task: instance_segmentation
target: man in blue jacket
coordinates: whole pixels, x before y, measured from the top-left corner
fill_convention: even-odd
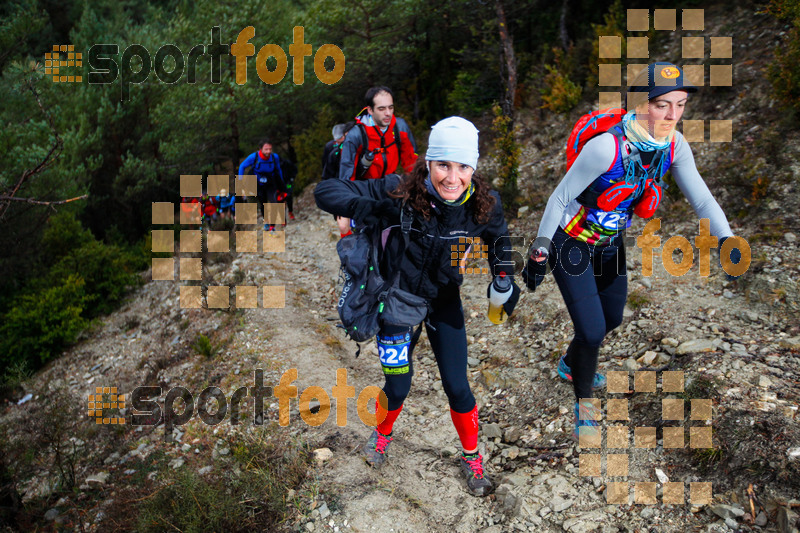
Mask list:
[[[272,150],[272,144],[270,140],[265,138],[259,144],[260,150],[251,154],[242,161],[238,172],[240,176],[247,174],[246,169],[252,167],[252,173],[256,175],[257,181],[257,194],[258,202],[262,207],[263,214],[263,203],[279,203],[287,198],[287,187],[281,170],[280,159]],[[274,232],[274,224],[265,224],[263,229]]]

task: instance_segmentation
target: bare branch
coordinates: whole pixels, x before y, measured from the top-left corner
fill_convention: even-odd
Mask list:
[[[19,180],[10,193],[0,198],[0,220],[4,219],[8,209],[20,188],[28,179],[40,173],[50,166],[60,154],[63,147],[63,142],[59,135],[52,117],[42,102],[40,96],[36,90],[32,79],[27,79],[27,87],[35,98],[38,105],[48,122],[51,130],[55,138],[55,142],[48,152],[35,168],[27,170],[23,172]],[[31,199],[24,200],[29,203],[38,203],[35,201],[30,201]],[[45,205],[52,205],[48,201]]]
[[[60,205],[79,200],[87,199],[89,195],[84,195],[68,199],[55,201],[46,201],[38,200],[31,198],[21,198],[13,196],[7,196],[3,195],[5,196],[0,196],[0,201],[5,202],[15,201],[28,203],[33,204],[51,206]]]

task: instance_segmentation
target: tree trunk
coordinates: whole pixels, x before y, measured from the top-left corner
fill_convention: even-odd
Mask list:
[[[500,39],[503,50],[503,59],[501,71],[503,75],[504,91],[502,106],[504,114],[512,119],[513,125],[514,111],[514,103],[517,81],[517,76],[516,61],[513,46],[513,39],[508,28],[503,4],[501,0],[497,0],[496,5],[496,10],[498,19]]]
[[[513,125],[514,109],[514,103],[517,81],[516,61],[513,46],[513,39],[508,28],[506,17],[502,0],[497,0],[496,5],[498,20],[500,37],[503,50],[503,67],[501,71],[504,75],[504,84],[505,92],[502,106],[504,114],[512,119]]]
[[[569,0],[562,0],[562,7],[559,25],[559,36],[561,41],[562,47],[565,52],[568,51],[569,45],[569,37],[567,29],[566,22],[568,7]]]
[[[238,124],[238,116],[235,103],[235,94],[233,87],[229,87],[228,90],[231,100],[230,101],[230,110],[229,114],[231,133],[230,131],[231,138],[230,155],[232,160],[231,164],[233,169],[238,169],[239,161],[239,156],[240,134]],[[233,60],[233,56],[230,56],[229,64],[231,71],[231,75],[235,77],[235,64]]]

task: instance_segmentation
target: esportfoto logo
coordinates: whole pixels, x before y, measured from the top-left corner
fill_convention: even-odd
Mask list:
[[[93,44],[88,52],[88,62],[90,70],[86,79],[90,85],[110,85],[119,79],[122,101],[128,100],[130,95],[130,84],[143,84],[153,73],[161,83],[176,84],[185,76],[185,83],[193,84],[197,82],[197,66],[200,61],[210,61],[210,82],[219,85],[222,79],[222,57],[229,54],[235,57],[235,79],[237,86],[247,83],[248,58],[256,55],[256,72],[262,82],[271,85],[281,82],[287,73],[289,61],[286,52],[278,44],[266,44],[257,51],[250,41],[255,35],[255,28],[249,25],[240,31],[234,44],[221,44],[221,30],[218,25],[211,28],[211,42],[207,44],[197,44],[190,49],[187,56],[176,44],[164,44],[153,54],[142,44],[131,44],[120,54],[120,46],[116,44]],[[51,75],[54,82],[83,82],[84,76],[66,68],[83,66],[82,53],[74,51],[74,45],[53,45],[53,51],[45,54],[45,74]],[[320,82],[330,85],[340,81],[345,72],[345,56],[338,46],[331,44],[322,44],[314,54],[314,73]],[[288,52],[292,57],[292,80],[297,85],[304,84],[305,58],[312,55],[312,45],[304,42],[304,26],[295,26],[293,30],[293,41],[288,47]],[[331,70],[327,70],[325,63],[329,57],[335,62]],[[275,68],[270,70],[267,62],[274,58]],[[66,60],[62,59],[61,53],[66,53]]]

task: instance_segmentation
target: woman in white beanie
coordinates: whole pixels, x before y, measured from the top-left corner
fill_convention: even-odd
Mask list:
[[[493,485],[483,471],[482,457],[478,452],[478,409],[467,378],[467,345],[465,324],[459,289],[463,278],[456,261],[452,260],[452,246],[464,237],[478,237],[487,245],[490,273],[514,276],[506,225],[499,197],[475,172],[478,158],[478,131],[472,123],[460,117],[449,117],[436,124],[431,131],[425,160],[420,159],[409,176],[390,175],[383,179],[360,181],[326,180],[315,189],[315,198],[319,207],[335,215],[350,217],[360,223],[379,226],[386,237],[381,263],[384,277],[391,280],[398,271],[400,288],[427,299],[430,311],[425,322],[428,337],[441,374],[443,387],[449,401],[451,417],[463,448],[460,464],[471,493],[477,496],[488,495]],[[377,337],[379,353],[396,355],[380,358],[386,381],[383,388],[388,400],[387,408],[376,405],[379,423],[364,448],[365,460],[376,468],[384,463],[395,423],[410,389],[413,372],[412,354],[421,329],[383,325]],[[408,245],[404,244],[399,224],[401,209],[413,210],[413,218]],[[513,293],[504,306],[506,313],[511,314],[519,295],[519,290],[512,281]]]

